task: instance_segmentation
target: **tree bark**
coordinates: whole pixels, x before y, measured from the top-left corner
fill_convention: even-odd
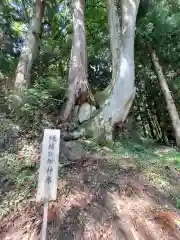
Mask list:
[[[112,91],[110,95],[107,103],[105,103],[103,110],[103,117],[106,123],[110,122],[112,127],[116,124],[125,120],[128,114],[135,96],[135,89],[134,82],[135,78],[134,65],[134,44],[135,30],[136,18],[139,2],[138,0],[132,0],[134,1],[126,0],[122,0],[121,3],[121,27],[120,25],[121,33],[120,31],[121,37],[121,42],[119,58],[120,58],[118,67],[113,69],[113,74],[116,78]],[[109,3],[110,8],[112,4],[113,5],[111,0]],[[116,18],[119,18],[118,14],[116,14]],[[112,28],[113,26],[111,25],[108,27]],[[118,20],[114,23],[117,24]],[[112,55],[113,58],[116,57]]]
[[[171,120],[176,140],[176,143],[179,148],[180,146],[180,120],[177,109],[175,105],[175,103],[173,99],[170,91],[161,66],[159,62],[159,60],[155,51],[155,50],[150,49],[152,62],[154,66],[155,72],[160,84],[162,90],[164,95],[165,100],[167,105],[167,109]]]
[[[118,16],[118,8],[116,2],[115,4],[115,0],[109,0],[107,1],[108,13],[108,19],[109,31],[110,43],[110,47],[112,59],[112,67],[113,71],[112,72],[112,78],[110,83],[103,91],[95,93],[95,98],[99,106],[103,107],[104,102],[107,98],[111,92],[116,80],[116,74],[118,73],[118,69],[120,65],[120,58],[121,38],[121,27],[120,20]],[[115,70],[116,68],[116,72]]]
[[[73,110],[75,105],[80,105],[85,102],[91,101],[92,100],[93,102],[93,96],[90,90],[88,81],[87,76],[87,56],[86,41],[85,30],[84,15],[85,1],[83,0],[74,0],[73,9],[73,34],[71,54],[70,61],[69,75],[68,80],[69,82],[69,86],[67,94],[68,100],[65,109],[63,118],[64,120],[68,120],[70,118],[72,110]]]
[[[42,0],[36,0],[36,8],[35,13],[32,18],[29,24],[29,28],[26,37],[24,45],[22,49],[22,50],[17,68],[15,76],[14,86],[15,90],[22,91],[30,86],[31,72],[33,62],[36,57],[38,53],[38,42],[41,36],[42,30],[42,20],[44,13],[44,1]]]
[[[111,42],[112,60],[113,70],[112,75],[115,79],[113,86],[108,97],[108,94],[101,109],[89,125],[88,130],[93,137],[99,138],[106,142],[112,143],[113,137],[113,131],[115,126],[121,122],[125,121],[132,105],[135,95],[135,85],[134,56],[134,46],[135,30],[136,18],[139,5],[139,0],[122,0],[120,3],[120,8],[121,16],[118,15],[117,8],[115,0],[108,0],[109,16],[110,42]]]

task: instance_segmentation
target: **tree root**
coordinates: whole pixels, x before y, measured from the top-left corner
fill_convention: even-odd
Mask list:
[[[64,141],[68,141],[77,140],[81,138],[86,136],[86,130],[83,128],[76,131],[72,132],[61,131],[61,137]]]

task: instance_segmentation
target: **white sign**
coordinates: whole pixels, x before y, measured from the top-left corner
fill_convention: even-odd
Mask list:
[[[46,129],[45,128],[42,146],[41,160],[40,162],[39,177],[37,194],[36,199],[38,201],[44,200],[48,201],[52,200],[56,200],[57,190],[58,167],[59,159],[60,138],[60,130]]]

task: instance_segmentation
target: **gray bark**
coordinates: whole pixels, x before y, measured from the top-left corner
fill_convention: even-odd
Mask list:
[[[121,16],[118,15],[117,8],[116,4],[114,0],[108,0],[108,11],[110,35],[111,48],[112,56],[112,63],[113,69],[112,78],[114,78],[112,86],[110,89],[110,94],[107,90],[107,95],[103,105],[101,105],[101,109],[96,115],[90,122],[89,124],[84,124],[84,129],[88,136],[92,136],[99,140],[103,143],[107,143],[111,144],[113,139],[113,132],[114,128],[118,123],[122,122],[126,119],[130,109],[135,96],[135,90],[134,55],[134,43],[135,31],[136,17],[139,5],[139,0],[122,0],[120,8],[121,8]]]
[[[113,74],[116,78],[113,88],[108,100],[103,109],[103,119],[107,122],[111,119],[112,125],[125,120],[130,109],[133,100],[135,95],[135,89],[134,82],[135,78],[134,67],[134,43],[135,31],[136,17],[138,9],[139,4],[139,0],[122,0],[121,3],[121,43],[119,51],[120,51],[119,56],[120,58],[119,65],[113,69]],[[113,25],[118,23],[118,16],[116,12],[116,23],[115,21],[108,27],[113,28]],[[111,3],[110,7],[115,4]],[[113,44],[113,37],[112,39],[112,46]],[[116,57],[112,55],[112,58]]]
[[[160,84],[161,88],[163,92],[167,107],[168,112],[171,120],[176,139],[176,143],[179,148],[180,146],[180,120],[177,109],[175,103],[173,99],[170,91],[161,66],[159,62],[159,60],[155,51],[152,50],[151,52],[151,56],[155,71]]]
[[[87,58],[86,39],[85,30],[84,15],[85,1],[83,0],[74,0],[73,5],[73,34],[71,54],[70,60],[69,77],[68,76],[69,86],[67,94],[68,98],[68,99],[64,113],[64,117],[63,115],[64,120],[67,120],[70,116],[75,105],[77,104],[81,105],[82,103],[87,101],[87,99],[92,97],[89,87],[88,81],[87,78]]]
[[[16,72],[14,84],[15,90],[21,91],[29,87],[30,86],[31,72],[33,62],[36,57],[38,53],[38,41],[41,34],[41,28],[42,20],[44,12],[44,6],[42,0],[36,0],[36,10],[29,24],[29,26],[25,41],[20,57]]]
[[[139,0],[121,0],[120,10],[121,16],[118,15],[118,11],[117,6],[115,0],[108,0],[108,19],[110,35],[110,43],[112,55],[112,66],[113,70],[112,75],[112,82],[110,87],[105,90],[102,96],[104,104],[100,104],[101,108],[96,114],[89,122],[85,122],[82,126],[80,131],[75,134],[76,138],[80,137],[84,135],[95,138],[103,144],[112,144],[114,127],[119,123],[124,121],[126,119],[131,107],[133,101],[135,96],[135,89],[134,48],[135,28],[136,22],[136,18],[139,5]]]
[[[122,122],[126,119],[130,109],[135,96],[135,88],[134,81],[135,83],[134,60],[134,45],[135,31],[136,17],[139,5],[139,0],[122,0],[120,8],[121,8],[121,16],[118,15],[116,4],[114,0],[108,0],[109,16],[109,21],[110,37],[112,56],[112,61],[113,71],[112,75],[115,79],[111,92],[109,96],[105,102],[99,117],[98,121],[96,120],[97,124],[104,126],[105,136],[105,141],[112,141],[112,134],[114,126],[120,122]],[[120,24],[119,18],[120,16],[121,22]]]

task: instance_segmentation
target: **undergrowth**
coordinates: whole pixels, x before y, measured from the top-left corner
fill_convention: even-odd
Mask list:
[[[120,142],[116,142],[112,148],[102,147],[95,142],[90,140],[84,140],[84,148],[88,151],[96,153],[101,153],[109,156],[110,164],[120,166],[130,159],[133,161],[137,170],[142,173],[145,178],[155,187],[161,192],[166,192],[168,197],[170,197],[175,203],[177,208],[180,208],[180,190],[177,179],[180,175],[180,152],[176,149],[155,144],[151,142],[145,141],[141,143],[130,140],[125,140]],[[22,155],[20,159],[17,152],[6,151],[0,155],[0,218],[5,215],[21,201],[35,198],[37,183],[37,174],[39,165],[40,164],[30,160],[33,150],[29,144],[24,149],[23,157]],[[59,174],[59,180],[66,174],[67,169],[60,169]],[[123,158],[125,161],[121,162]]]
[[[17,204],[23,200],[27,200],[30,196],[32,197],[33,192],[36,188],[37,184],[37,175],[36,173],[38,168],[37,167],[35,163],[31,163],[24,158],[19,160],[17,152],[13,153],[7,151],[0,156],[0,218],[7,214],[13,209],[17,206]]]
[[[111,148],[99,146],[96,142],[92,141],[88,141],[84,143],[85,147],[88,151],[101,152],[107,152],[114,164],[122,166],[122,159],[127,159],[127,163],[131,159],[135,164],[136,167],[150,183],[154,187],[164,194],[175,202],[176,208],[180,209],[180,187],[177,180],[180,180],[180,153],[178,149],[165,146],[159,145],[151,140],[146,139],[142,139],[142,141],[138,141],[127,138],[120,141],[116,141],[113,147]]]
[[[136,142],[128,140],[123,140],[125,141],[115,143],[114,150],[118,156],[123,156],[129,157],[134,159],[137,167],[142,172],[144,177],[148,179],[149,182],[161,192],[174,201],[176,205],[176,208],[180,209],[180,187],[178,183],[180,179],[180,153],[178,149],[156,144],[151,141],[145,141],[140,144]]]

